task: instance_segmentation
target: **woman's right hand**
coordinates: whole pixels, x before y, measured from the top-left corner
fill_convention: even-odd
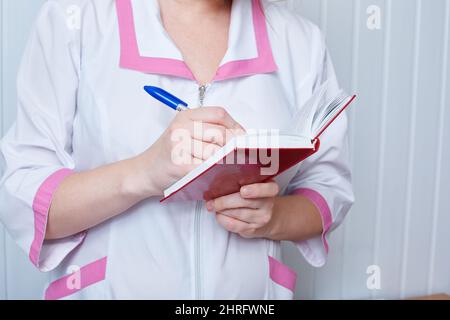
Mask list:
[[[136,158],[138,171],[137,179],[141,180],[136,184],[140,190],[136,190],[145,198],[162,195],[164,190],[212,155],[232,138],[245,133],[243,127],[239,124],[221,107],[204,107],[180,112],[159,139],[148,149]]]

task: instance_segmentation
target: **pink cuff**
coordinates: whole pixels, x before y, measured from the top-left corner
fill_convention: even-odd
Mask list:
[[[48,218],[48,214],[54,193],[60,184],[65,178],[73,173],[73,171],[69,169],[62,169],[57,171],[48,177],[40,186],[35,196],[32,207],[34,214],[34,238],[32,242],[29,254],[29,258],[35,266],[39,268],[40,260],[40,256],[45,236]]]
[[[329,250],[328,242],[326,236],[329,231],[332,224],[332,217],[330,209],[325,199],[321,194],[314,190],[305,188],[295,190],[290,194],[294,195],[298,195],[303,196],[309,199],[316,207],[318,209],[322,219],[323,232],[322,233],[322,241],[327,254]]]

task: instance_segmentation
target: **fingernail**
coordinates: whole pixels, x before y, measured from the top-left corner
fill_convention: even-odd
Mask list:
[[[242,187],[241,190],[241,194],[244,196],[250,196],[251,194],[251,189],[248,187]]]
[[[206,207],[208,211],[213,211],[213,201],[211,200],[206,203]]]

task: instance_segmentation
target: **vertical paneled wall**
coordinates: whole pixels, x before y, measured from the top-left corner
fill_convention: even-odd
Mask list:
[[[291,245],[284,246],[284,260],[297,269],[299,276],[297,298],[397,298],[437,292],[450,292],[450,166],[450,100],[449,32],[450,0],[289,0],[283,4],[298,11],[319,25],[327,36],[328,44],[342,86],[350,92],[358,92],[359,98],[350,113],[351,126],[350,134],[356,203],[345,222],[332,236],[329,262],[324,268],[314,269],[306,264]],[[15,113],[15,75],[32,19],[43,0],[0,0],[0,52],[0,131],[3,135],[13,121]],[[0,298],[39,298],[46,277],[36,271],[0,227]],[[380,271],[381,289],[369,291],[367,283],[369,265]],[[367,21],[377,23],[376,14],[379,8],[380,28],[369,28]]]
[[[0,65],[1,71],[0,90],[1,94],[0,117],[0,129],[3,135],[8,130],[15,118],[16,108],[15,80],[18,67],[23,50],[38,9],[43,1],[39,0],[0,0],[1,28],[1,59]],[[29,261],[27,256],[21,251],[18,248],[6,232],[0,226],[0,298],[19,299],[41,298],[46,276],[36,271]]]
[[[3,135],[3,73],[3,27],[4,23],[3,12],[3,2],[0,2],[0,47],[1,51],[0,62],[0,135]],[[5,237],[3,228],[0,225],[0,299],[6,299],[6,265],[5,242]]]
[[[450,183],[450,145],[447,141],[450,137],[449,34],[450,1],[396,0],[303,0],[290,2],[291,5],[321,26],[327,36],[329,46],[342,86],[359,95],[358,101],[351,111],[351,141],[355,191],[357,200],[344,225],[333,234],[332,249],[328,265],[321,270],[313,270],[295,257],[293,247],[286,246],[286,258],[297,267],[299,275],[299,298],[397,298],[439,292],[450,292],[450,233],[444,229],[450,219],[450,201],[448,196]],[[382,287],[378,290],[368,290],[367,283],[369,266],[375,266],[380,272]],[[380,28],[368,28],[376,8],[380,10]]]

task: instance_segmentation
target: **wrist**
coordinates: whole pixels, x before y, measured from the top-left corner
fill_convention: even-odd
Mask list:
[[[271,218],[267,225],[266,225],[264,230],[266,239],[277,241],[287,240],[287,232],[292,227],[288,224],[292,222],[290,219],[290,212],[289,212],[283,208],[283,205],[286,197],[282,196],[277,196],[274,201],[275,201],[274,205],[273,205]]]
[[[260,231],[262,235],[262,237],[271,240],[280,240],[280,231],[282,228],[280,225],[280,220],[274,205],[270,221],[263,227],[262,227]]]
[[[138,156],[128,160],[128,171],[124,180],[123,187],[123,192],[140,200],[143,200],[151,197],[160,196],[162,193],[156,185],[157,180],[155,176],[154,178],[155,171],[147,169],[153,167],[151,158],[143,155]]]

